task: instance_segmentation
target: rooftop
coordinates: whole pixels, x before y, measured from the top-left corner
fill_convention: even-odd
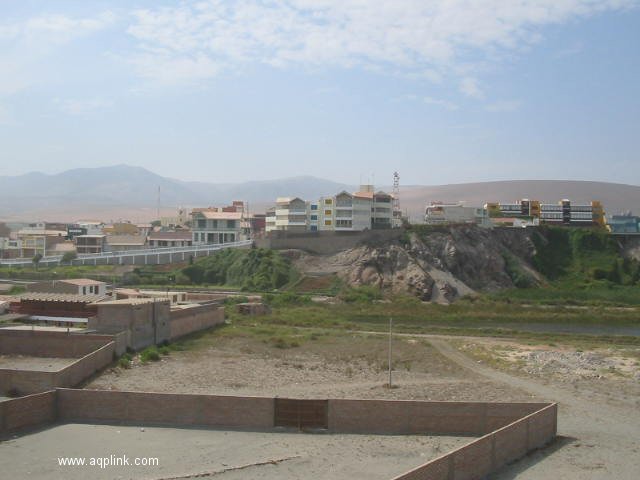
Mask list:
[[[85,295],[69,294],[38,292],[31,292],[17,295],[15,299],[22,301],[24,300],[29,301],[44,301],[55,302],[78,303],[95,303],[110,297],[103,295],[93,295],[89,294]]]

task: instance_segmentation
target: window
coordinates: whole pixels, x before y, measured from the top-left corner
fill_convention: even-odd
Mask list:
[[[316,204],[311,204],[310,208],[312,209],[310,210],[316,210],[318,209],[318,205]]]
[[[332,225],[332,221],[330,220],[325,220],[324,225],[326,226],[330,226]]]
[[[198,228],[199,228],[203,229],[206,228],[206,220],[202,219],[198,220]]]
[[[313,220],[317,221],[318,219],[318,215],[312,215],[311,214],[310,219]]]
[[[325,199],[324,202],[325,205],[332,205],[332,199],[328,198],[330,199]]]
[[[332,212],[332,210],[325,210],[324,213],[325,216],[331,216]]]
[[[227,220],[227,228],[234,229],[235,227],[235,220]]]

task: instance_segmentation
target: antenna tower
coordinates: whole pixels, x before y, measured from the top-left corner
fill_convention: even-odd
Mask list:
[[[400,178],[399,174],[396,170],[393,175],[393,219],[396,227],[401,225],[400,195]]]

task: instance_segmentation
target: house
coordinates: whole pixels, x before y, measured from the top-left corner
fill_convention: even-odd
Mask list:
[[[105,238],[106,242],[106,251],[124,251],[145,249],[146,245],[146,237],[141,235],[109,235]]]
[[[631,215],[631,213],[623,215],[614,215],[607,219],[607,227],[610,232],[616,234],[640,234],[640,217]]]
[[[76,246],[76,250],[78,254],[94,254],[101,253],[105,251],[106,241],[106,235],[102,234],[87,234],[85,235],[79,235],[74,237],[74,241]]]
[[[233,205],[234,206],[220,208],[214,207],[193,209],[191,213],[192,219],[192,245],[217,244],[235,242],[246,238],[243,234],[242,222],[244,218],[244,213],[239,206]]]
[[[295,232],[298,231],[303,232],[307,230],[308,220],[307,202],[298,197],[280,197],[276,199],[275,216],[275,221],[273,225],[268,227],[277,230],[283,230]]]
[[[39,222],[22,229],[17,232],[17,239],[20,243],[20,257],[27,258],[33,257],[38,254],[44,256],[51,254],[50,250],[52,250],[54,245],[65,241],[67,235],[66,226],[62,228],[58,225],[53,225],[43,222]],[[57,227],[55,229],[50,227]]]
[[[60,280],[44,281],[28,284],[26,288],[30,292],[50,293],[71,294],[84,296],[89,295],[103,296],[106,295],[106,283],[90,279],[81,278],[79,279],[66,279]]]
[[[153,232],[148,235],[148,244],[150,248],[156,248],[179,247],[191,246],[193,242],[192,234],[191,231],[185,230],[186,231],[166,232]]]
[[[425,208],[425,223],[429,225],[450,224],[459,224],[463,223],[474,224],[487,227],[491,226],[487,211],[483,208],[472,207],[466,206],[461,203],[451,204],[445,204],[441,202],[433,202]]]

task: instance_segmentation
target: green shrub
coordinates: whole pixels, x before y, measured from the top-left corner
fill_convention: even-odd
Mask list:
[[[381,299],[382,295],[381,290],[377,287],[365,285],[357,287],[347,287],[340,293],[339,298],[346,302],[354,302],[369,303],[375,300]]]
[[[160,359],[160,354],[158,350],[155,346],[152,346],[147,348],[140,353],[140,360],[144,363],[146,363],[150,361],[159,361]]]

